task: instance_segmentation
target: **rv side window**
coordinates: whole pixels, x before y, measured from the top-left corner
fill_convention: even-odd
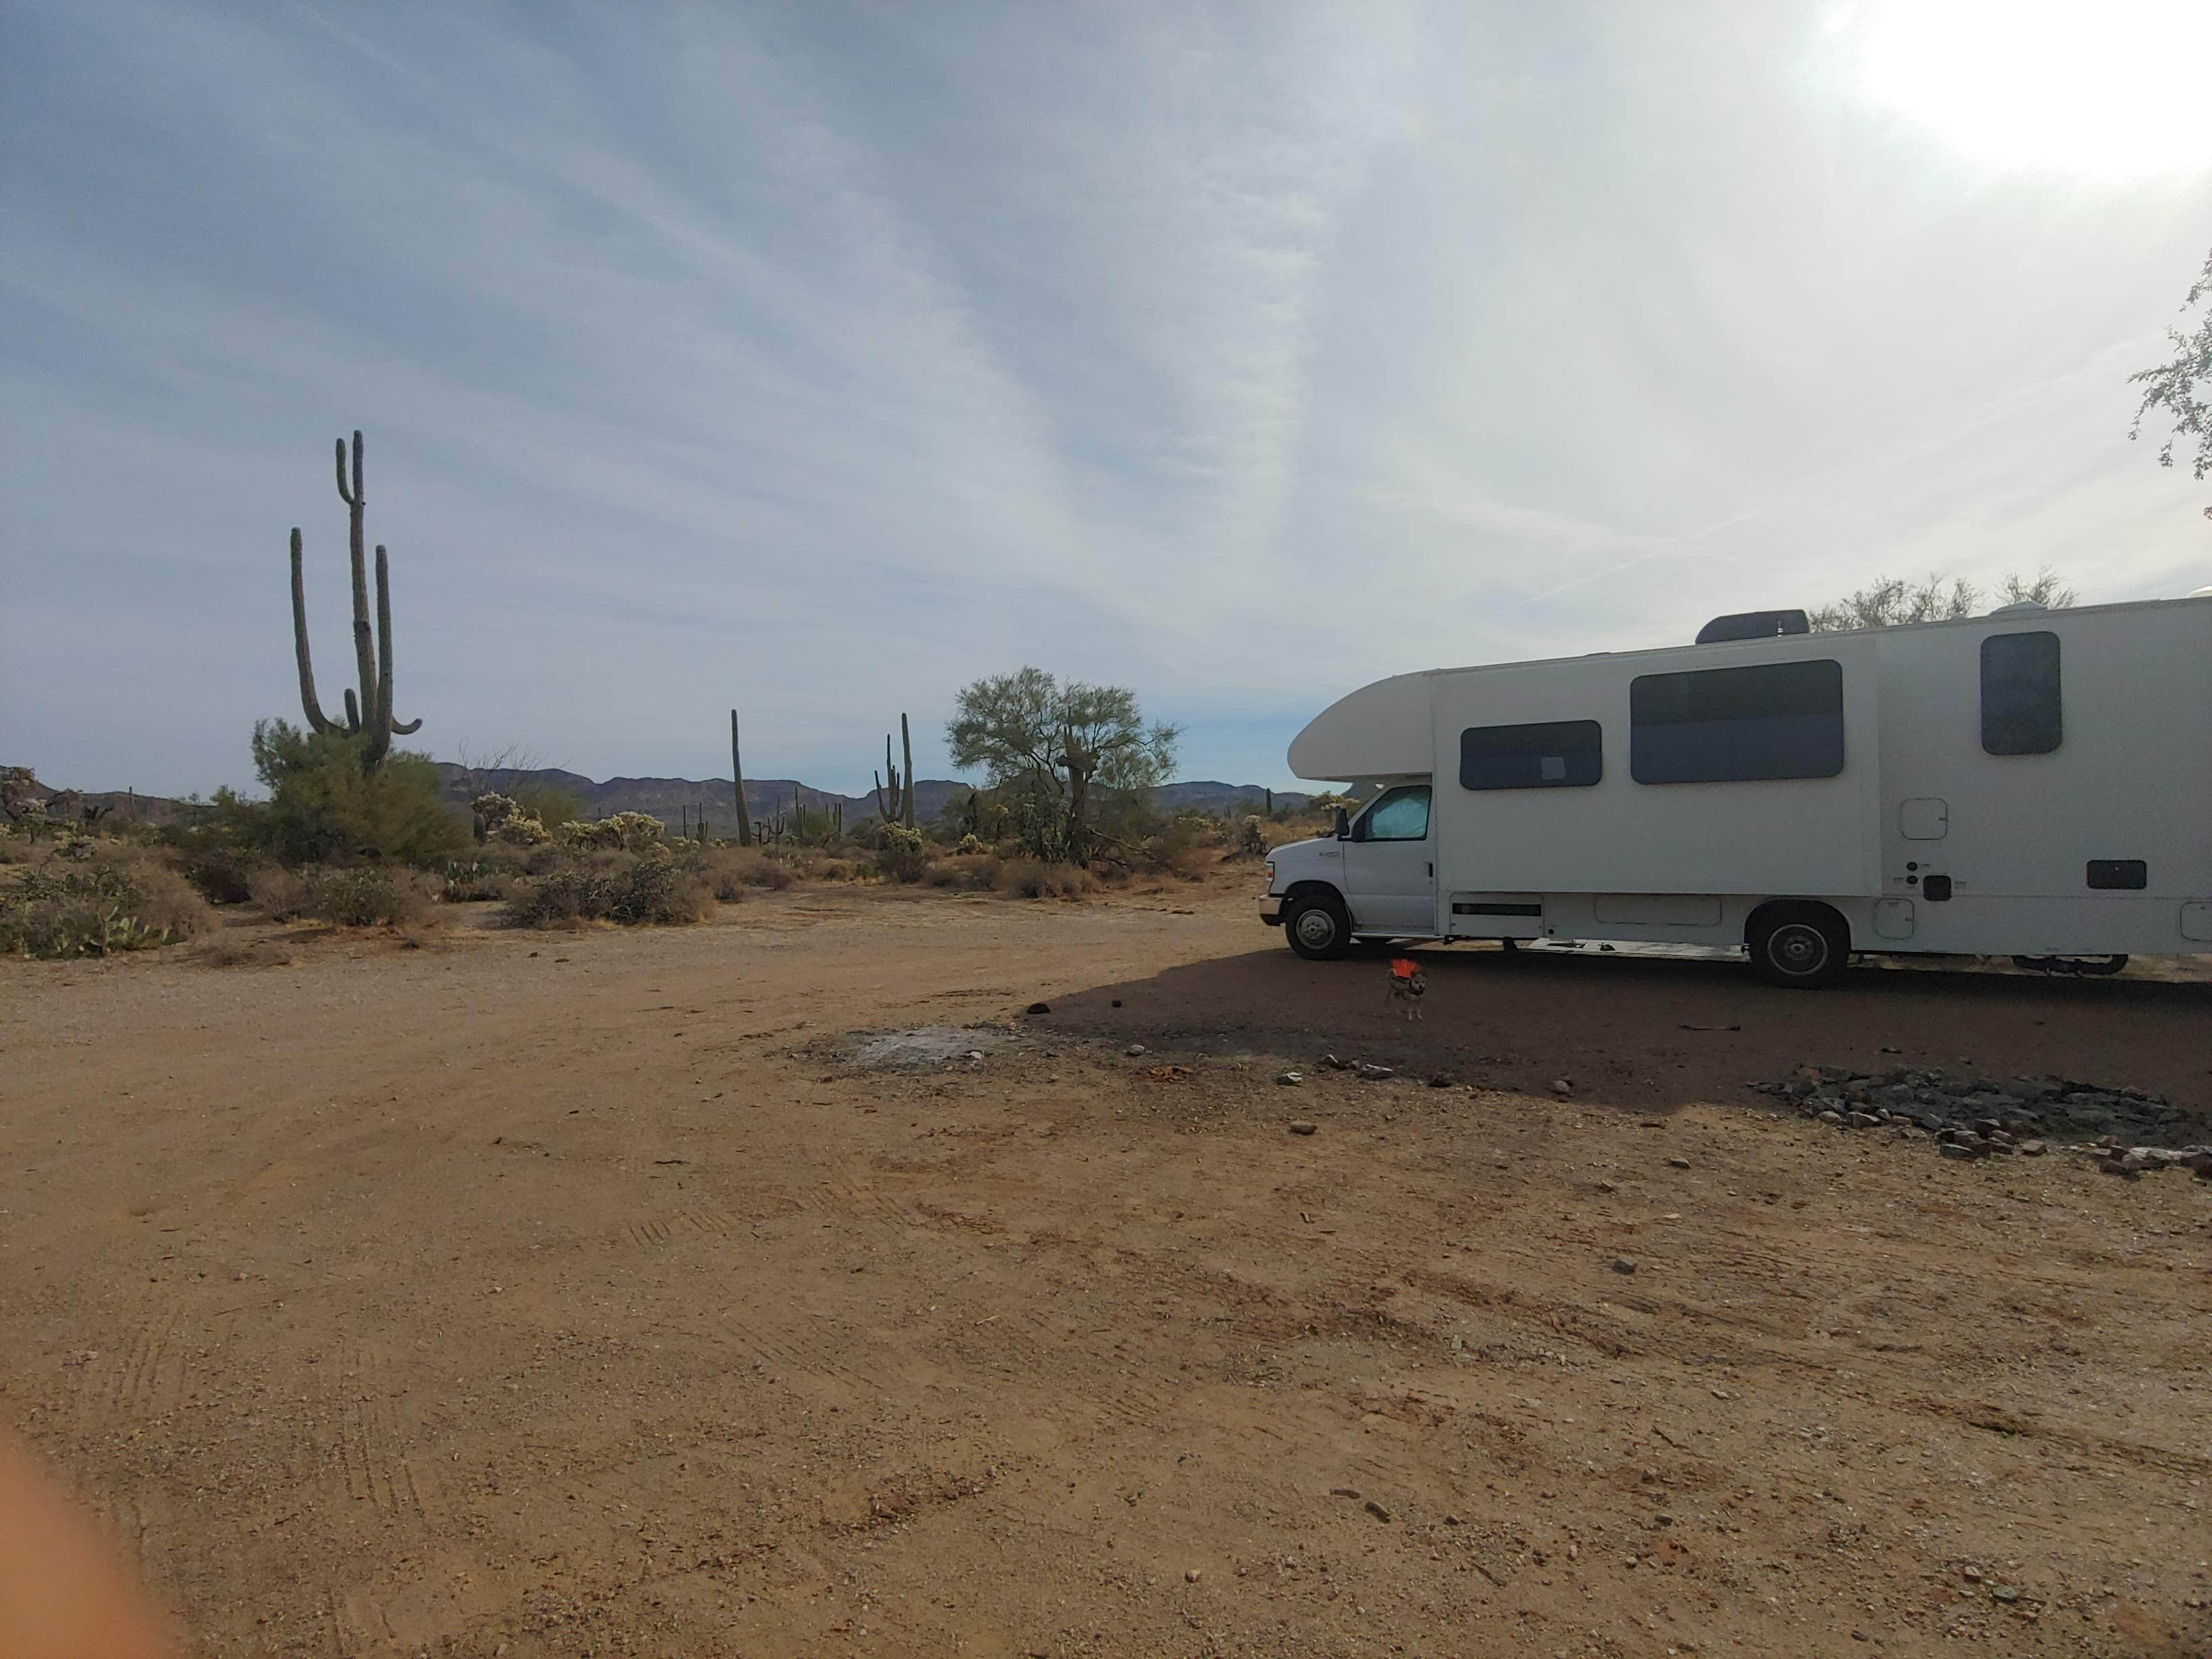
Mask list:
[[[1464,788],[1480,791],[1593,786],[1601,778],[1601,729],[1596,721],[1581,720],[1473,727],[1462,730],[1459,781]]]
[[[1989,754],[2002,756],[2042,754],[2056,750],[2063,738],[2060,640],[2054,632],[2040,631],[1990,635],[1982,641],[1980,660],[1981,744]]]
[[[1842,669],[1832,659],[1640,676],[1631,685],[1631,774],[1638,783],[1655,784],[1824,778],[1839,775],[1845,761]]]
[[[1413,786],[1391,791],[1380,798],[1360,822],[1355,839],[1364,842],[1425,840],[1428,834],[1431,790],[1426,786]]]

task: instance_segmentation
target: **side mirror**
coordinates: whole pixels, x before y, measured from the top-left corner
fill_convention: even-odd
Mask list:
[[[1346,808],[1340,806],[1335,809],[1334,828],[1334,837],[1340,840],[1348,840],[1351,833],[1349,814]]]

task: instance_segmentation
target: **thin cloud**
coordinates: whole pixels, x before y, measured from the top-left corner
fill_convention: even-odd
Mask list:
[[[251,721],[291,710],[284,531],[303,526],[318,639],[344,631],[342,528],[325,446],[356,424],[369,433],[372,533],[392,548],[401,687],[434,749],[520,741],[586,773],[711,773],[735,702],[764,771],[857,788],[888,721],[909,710],[926,774],[957,686],[1024,660],[1138,687],[1150,709],[1187,724],[1189,773],[1280,784],[1287,735],[1350,684],[1407,667],[1656,642],[1741,605],[1815,602],[1883,570],[1938,563],[1983,580],[2049,558],[2100,599],[2197,586],[2201,501],[2125,439],[2124,374],[2148,361],[2212,217],[2212,181],[1988,183],[1808,70],[1819,30],[1715,5],[1607,23],[1462,7],[969,8],[956,27],[911,9],[500,14],[409,5],[345,15],[86,1],[17,8],[0,89],[11,234],[0,243],[7,599],[0,631],[0,749],[69,781],[177,790],[241,781]]]

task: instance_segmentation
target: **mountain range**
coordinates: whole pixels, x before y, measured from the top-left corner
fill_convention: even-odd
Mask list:
[[[732,780],[620,776],[600,782],[561,769],[470,770],[447,762],[435,763],[447,799],[465,809],[476,794],[489,790],[511,796],[532,790],[556,790],[574,797],[594,819],[625,811],[647,813],[674,826],[696,822],[702,811],[710,835],[734,836],[737,822]],[[847,823],[878,815],[874,794],[842,795],[791,779],[747,779],[745,793],[751,817],[757,823],[789,813],[795,799],[811,812],[826,812],[842,805]],[[1190,781],[1164,785],[1154,790],[1154,805],[1163,812],[1194,809],[1221,813],[1249,802],[1246,811],[1263,811],[1268,793],[1261,786],[1237,786],[1214,781]],[[915,783],[916,823],[930,824],[943,815],[947,804],[975,786],[958,780],[921,779]],[[1302,807],[1312,798],[1305,793],[1277,791],[1273,798],[1277,809]]]
[[[443,796],[464,813],[475,795],[488,790],[511,795],[533,790],[557,790],[574,799],[592,819],[626,811],[648,813],[679,829],[703,811],[709,834],[733,836],[737,823],[731,780],[618,776],[601,782],[562,769],[469,769],[448,762],[435,762]],[[748,779],[748,805],[756,822],[788,814],[795,798],[811,812],[824,812],[842,804],[848,823],[878,813],[873,795],[840,795],[791,779]],[[1161,811],[1263,811],[1267,792],[1261,786],[1237,786],[1215,781],[1190,781],[1163,785],[1154,791],[1154,805]],[[111,807],[118,818],[164,824],[175,819],[177,802],[167,798],[122,792],[87,792],[82,798],[88,805]],[[921,824],[936,822],[950,800],[974,787],[962,781],[924,779],[915,783],[915,817]],[[1276,808],[1297,810],[1311,800],[1309,793],[1277,790],[1273,797]],[[39,793],[50,796],[58,787],[38,784]]]

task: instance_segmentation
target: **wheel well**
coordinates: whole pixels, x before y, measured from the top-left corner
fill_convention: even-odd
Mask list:
[[[1310,896],[1325,896],[1342,904],[1344,896],[1336,886],[1326,881],[1309,879],[1295,882],[1281,896],[1286,901]]]
[[[1743,939],[1747,947],[1765,926],[1779,924],[1792,918],[1814,918],[1831,920],[1840,928],[1848,944],[1853,944],[1850,921],[1832,906],[1820,901],[1803,899],[1770,899],[1755,907],[1746,920]]]

